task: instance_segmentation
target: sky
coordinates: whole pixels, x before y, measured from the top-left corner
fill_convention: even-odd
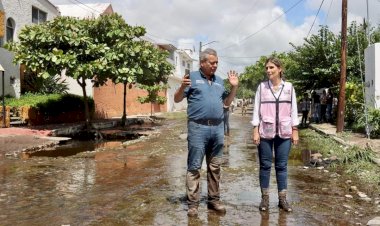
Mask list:
[[[302,45],[304,38],[316,33],[321,25],[326,25],[337,34],[341,31],[341,22],[342,0],[191,0],[61,0],[49,0],[55,4],[74,4],[81,5],[81,3],[111,3],[114,11],[122,16],[129,25],[145,27],[147,32],[146,36],[158,43],[170,43],[178,48],[191,49],[195,50],[194,60],[196,59],[201,41],[203,48],[213,48],[218,52],[219,60],[218,74],[225,78],[228,70],[235,70],[242,74],[245,67],[254,64],[262,56],[268,56],[275,52],[293,51],[291,44]],[[348,0],[348,25],[354,20],[361,24],[364,18],[369,20],[372,25],[376,26],[380,25],[380,0]]]

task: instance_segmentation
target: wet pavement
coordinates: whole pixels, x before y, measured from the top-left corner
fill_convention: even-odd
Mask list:
[[[364,189],[363,185],[352,183],[348,184],[346,176],[319,169],[303,168],[302,144],[293,150],[290,159],[288,188],[289,198],[295,212],[285,213],[278,209],[275,178],[273,168],[270,193],[270,209],[268,213],[260,213],[258,206],[260,201],[257,150],[251,141],[250,115],[245,116],[235,113],[230,116],[231,134],[227,141],[229,145],[225,149],[224,162],[222,170],[221,195],[227,209],[226,215],[221,216],[206,208],[207,190],[205,165],[203,167],[201,181],[202,192],[198,218],[188,218],[185,197],[186,150],[187,142],[183,137],[186,132],[186,121],[182,119],[166,120],[163,126],[158,127],[159,134],[134,142],[128,142],[123,145],[118,141],[90,144],[82,143],[81,150],[66,156],[30,155],[22,154],[17,157],[3,155],[0,159],[0,225],[218,225],[365,225],[371,219],[379,215],[379,209],[374,200],[380,197],[373,197],[372,201],[365,201],[356,196],[349,188],[354,184],[360,189]],[[65,148],[72,150],[78,147],[73,146]]]

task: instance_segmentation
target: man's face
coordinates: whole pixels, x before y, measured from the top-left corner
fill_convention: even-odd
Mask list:
[[[208,76],[214,75],[215,71],[216,72],[218,65],[218,57],[217,57],[213,55],[208,55],[208,59],[205,61],[201,63],[201,68],[203,73]]]

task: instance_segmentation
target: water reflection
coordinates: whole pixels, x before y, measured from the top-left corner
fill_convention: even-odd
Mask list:
[[[268,211],[260,211],[261,219],[260,226],[268,226],[273,225],[286,226],[288,225],[287,222],[288,213],[285,212],[280,210],[276,215],[276,213],[271,213]],[[275,218],[277,214],[277,223],[278,224],[273,223],[275,222]],[[272,222],[271,220],[272,217]]]
[[[119,147],[122,143],[122,141],[106,141],[102,142],[86,141],[70,141],[65,144],[57,146],[53,148],[45,150],[33,152],[27,152],[29,153],[22,152],[21,155],[21,159],[28,159],[34,157],[66,157],[75,155],[82,152],[90,152],[94,151],[98,149],[109,149]]]

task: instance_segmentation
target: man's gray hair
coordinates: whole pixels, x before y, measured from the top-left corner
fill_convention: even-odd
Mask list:
[[[213,55],[213,56],[217,57],[217,53],[214,49],[208,48],[204,50],[200,53],[200,62],[203,62],[207,60],[209,55]]]

